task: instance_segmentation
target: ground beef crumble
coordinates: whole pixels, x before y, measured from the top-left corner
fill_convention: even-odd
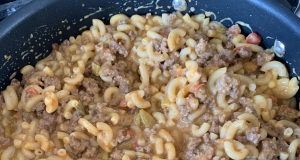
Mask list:
[[[216,86],[218,93],[225,94],[225,95],[229,95],[230,97],[228,101],[229,103],[237,101],[239,97],[240,91],[239,87],[241,83],[240,80],[234,77],[227,73],[225,73],[225,74],[221,76],[222,77],[218,79],[216,83]]]
[[[266,138],[268,139],[263,140],[262,142],[262,146],[261,146],[262,148],[261,153],[260,151],[259,155],[258,159],[271,160],[276,159],[278,155],[277,149],[277,145],[273,140]]]
[[[231,39],[235,36],[241,33],[241,30],[238,24],[234,24],[236,25],[232,25],[231,28],[230,26],[226,32],[226,35],[228,39]]]

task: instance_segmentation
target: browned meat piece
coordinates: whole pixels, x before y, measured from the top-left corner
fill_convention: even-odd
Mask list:
[[[253,100],[249,98],[243,97],[241,97],[238,102],[245,108],[249,107],[253,108]]]
[[[50,77],[45,74],[45,72],[41,71],[34,70],[24,75],[23,76],[23,81],[21,81],[27,85],[38,85],[43,87],[47,87],[53,85],[54,85],[57,90],[60,90],[61,88],[61,83],[58,77]]]
[[[278,149],[281,151],[287,152],[288,150],[289,144],[287,144],[287,142],[281,137],[280,136],[276,142],[277,142]]]
[[[13,145],[12,142],[12,140],[11,139],[6,137],[2,135],[0,135],[0,149],[5,149],[11,145]]]
[[[124,60],[119,60],[114,66],[120,71],[125,71],[126,73],[127,69],[127,62],[123,61]]]
[[[110,155],[111,158],[115,160],[122,160],[123,155],[124,155],[121,150],[115,149],[114,149]]]
[[[225,49],[219,53],[221,58],[223,59],[227,62],[230,63],[235,59],[236,53],[231,50],[227,49]]]
[[[192,150],[196,149],[200,144],[202,142],[200,138],[194,137],[189,137],[187,145],[187,149]]]
[[[75,111],[76,112],[73,112],[71,119],[69,121],[72,126],[77,126],[78,125],[78,121],[83,115],[82,116],[79,112]]]
[[[103,67],[103,74],[106,76],[116,76],[120,74],[116,66],[106,65],[101,66]]]
[[[45,102],[40,102],[36,104],[32,109],[33,112],[36,112],[36,114],[38,118],[42,118],[43,116],[43,110],[44,112],[46,107],[44,103]]]
[[[163,65],[161,66],[162,70],[169,70],[167,69],[173,65],[175,60],[173,59],[166,59],[168,60],[164,61]]]
[[[259,132],[259,128],[258,127],[254,127],[249,130],[246,130],[245,135],[247,140],[256,146],[258,145],[260,136]]]
[[[117,131],[116,140],[118,143],[121,143],[130,139],[131,138],[130,133],[129,135],[126,131],[129,129],[121,129]]]
[[[95,50],[97,55],[98,54],[100,55],[96,57],[99,57],[102,62],[109,61],[114,61],[116,58],[115,54],[111,52],[111,50],[105,47],[103,43],[98,43],[100,44],[95,45]]]
[[[217,80],[216,85],[216,86],[218,93],[229,95],[230,97],[228,101],[229,103],[238,100],[240,91],[239,88],[240,84],[240,80],[232,76],[227,73],[226,73],[223,75]]]
[[[18,113],[22,114],[21,115],[23,121],[27,122],[31,122],[33,118],[34,120],[35,116],[33,112],[27,112],[23,111]]]
[[[150,144],[146,146],[139,146],[135,147],[135,149],[137,152],[141,152],[150,153],[152,151],[151,144]]]
[[[156,52],[161,52],[159,51],[166,53],[164,52],[168,52],[167,45],[167,39],[165,38],[161,39],[163,40],[153,39],[152,41],[154,49]]]
[[[43,111],[42,123],[40,124],[40,128],[44,129],[50,132],[51,134],[54,130],[55,132],[57,121],[56,116],[57,118],[57,114],[55,113],[50,114],[45,111]]]
[[[213,156],[215,151],[213,146],[211,145],[213,144],[207,143],[205,144],[203,144],[203,149],[199,150],[201,149],[198,149],[196,155],[199,155],[201,157],[205,157],[207,159],[212,159]],[[199,158],[192,158],[193,160],[197,160]]]
[[[128,114],[124,114],[121,118],[120,116],[120,120],[118,124],[118,125],[123,126],[129,126],[133,124],[134,122],[134,118],[133,120],[134,115]]]
[[[200,67],[204,66],[211,57],[213,57],[213,56],[215,53],[215,51],[210,50],[201,54],[198,54],[198,59],[197,57],[196,61]]]
[[[261,66],[268,62],[271,62],[269,61],[273,60],[274,56],[274,54],[269,54],[265,52],[260,52],[256,54],[256,61],[258,66]]]
[[[251,48],[247,47],[242,47],[237,50],[237,54],[242,58],[249,58],[253,55],[252,54]]]
[[[211,122],[211,126],[209,130],[211,133],[219,134],[220,126],[219,122],[216,120],[212,120]]]
[[[279,155],[277,151],[277,147],[276,143],[272,140],[267,138],[268,139],[263,140],[262,143],[262,148],[260,154],[259,152],[259,156],[258,159],[269,160],[277,159],[278,154]]]
[[[236,25],[232,25],[231,28],[230,26],[226,32],[226,35],[228,39],[231,39],[235,36],[241,33],[241,30],[238,24],[234,24]]]
[[[213,66],[220,67],[225,67],[229,66],[229,63],[225,61],[224,57],[222,55],[218,54],[214,55],[214,56],[212,60],[211,59],[211,63]]]
[[[175,64],[171,66],[169,70],[169,72],[171,75],[171,77],[178,77],[182,75],[183,74],[183,70],[181,65],[177,64]]]
[[[128,53],[128,52],[121,42],[118,43],[118,42],[112,39],[111,38],[111,42],[109,46],[111,51],[114,53],[117,53],[123,55],[125,57],[127,57]]]
[[[159,30],[159,34],[163,36],[165,38],[167,38],[170,32],[173,28],[171,27],[164,27]]]
[[[130,30],[128,33],[129,36],[132,42],[138,35],[138,32],[135,30]]]
[[[52,77],[44,76],[46,77],[42,77],[42,81],[44,82],[44,86],[46,89],[46,87],[54,85],[56,90],[61,90],[62,87],[60,79],[57,77]]]
[[[128,80],[125,76],[126,69],[125,71],[124,68],[118,68],[123,66],[124,67],[123,62],[121,62],[116,65],[112,66],[102,66],[106,68],[103,69],[103,74],[107,76],[112,76],[113,78],[113,83],[115,83],[120,86],[119,87],[122,92],[126,93],[130,92],[131,88],[131,85],[129,79]],[[123,72],[120,72],[121,71]]]
[[[99,151],[96,147],[89,147],[91,148],[87,148],[87,149],[82,155],[83,158],[91,158],[91,159],[96,157],[98,155]]]
[[[206,41],[210,40],[209,39],[205,34],[201,33],[197,33],[194,35],[194,39],[197,41],[201,39],[205,40]]]
[[[234,48],[234,44],[232,42],[228,41],[227,42],[225,46],[226,49],[233,49]]]
[[[175,21],[177,16],[176,15],[174,12],[170,14],[169,14],[167,18],[168,23],[171,24],[175,22],[173,21]]]
[[[299,111],[297,109],[293,108],[288,105],[281,105],[280,104],[279,109],[275,118],[278,120],[284,120],[282,119],[288,120],[293,122],[297,119],[299,118],[298,113]]]
[[[269,136],[273,137],[277,137],[281,134],[278,133],[279,131],[275,129],[272,125],[264,123],[259,124],[261,125],[261,128],[264,128],[267,132]]]
[[[23,81],[21,81],[25,83],[23,84],[29,85],[33,84],[35,85],[44,86],[44,85],[42,81],[42,77],[46,77],[47,76],[44,72],[35,70],[32,71],[24,75],[23,76]]]
[[[84,106],[88,106],[92,101],[93,103],[94,98],[93,100],[93,97],[86,93],[82,93],[84,94],[80,94],[80,100]]]
[[[219,122],[223,124],[224,123],[229,120],[230,116],[230,114],[224,114],[226,113],[218,115]]]
[[[131,85],[129,79],[128,79],[124,76],[125,77],[121,76],[116,76],[115,78],[114,76],[113,82],[117,82],[115,83],[119,84],[119,87],[122,92],[127,93],[131,91]]]
[[[209,48],[208,42],[201,38],[195,47],[195,51],[198,56],[201,54],[202,54],[208,50],[209,49],[208,46]]]
[[[184,152],[179,153],[180,158],[185,160],[200,158],[200,155],[196,155],[197,149],[197,147],[201,144],[202,140],[199,138],[193,137],[189,137],[186,148],[182,151]]]
[[[205,133],[202,138],[204,142],[205,143],[209,143],[210,142],[210,138],[209,133]]]
[[[188,106],[179,105],[178,108],[178,109],[180,113],[180,119],[186,126],[187,127],[189,126],[189,122],[190,122],[188,118],[188,117],[192,111],[192,109]]]
[[[97,112],[102,113],[103,113],[105,108],[107,105],[107,103],[100,103],[99,101],[96,105],[96,108]]]
[[[76,139],[75,137],[71,136],[70,143],[71,144],[69,144],[72,149],[73,149],[73,154],[74,152],[76,156],[77,155],[83,152],[84,150],[85,152],[85,149],[90,147],[90,145],[89,141],[88,141],[81,139]]]
[[[94,79],[90,78],[84,78],[82,82],[82,86],[85,88],[87,93],[93,95],[94,95],[94,96],[99,94],[100,89],[97,83]]]

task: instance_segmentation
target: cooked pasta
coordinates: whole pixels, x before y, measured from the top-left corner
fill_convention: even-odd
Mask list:
[[[0,151],[1,159],[43,159],[47,160],[58,159],[105,160],[140,160],[144,159],[161,160],[166,159],[171,160],[180,159],[187,160],[210,159],[217,160],[240,159],[291,159],[300,159],[299,145],[300,141],[300,112],[295,108],[296,101],[294,97],[299,88],[297,78],[291,78],[284,64],[273,59],[272,49],[264,50],[257,41],[253,44],[247,42],[247,36],[242,34],[240,28],[237,24],[227,28],[218,22],[212,21],[203,14],[193,15],[177,13],[165,13],[160,16],[144,15],[134,15],[130,17],[124,14],[118,14],[111,17],[109,25],[104,24],[100,19],[93,19],[90,29],[75,37],[71,37],[60,44],[53,44],[51,55],[37,63],[35,66],[27,65],[20,70],[24,77],[21,81],[14,79],[0,95]]]

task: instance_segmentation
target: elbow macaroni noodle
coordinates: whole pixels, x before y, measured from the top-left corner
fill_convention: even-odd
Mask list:
[[[137,159],[167,160],[184,159],[299,159],[300,129],[298,120],[300,116],[294,96],[299,90],[297,77],[290,78],[287,69],[283,63],[272,59],[272,49],[265,50],[257,44],[247,43],[247,38],[234,26],[226,28],[221,23],[208,19],[209,13],[194,15],[176,13],[169,14],[165,13],[159,16],[149,14],[128,16],[124,14],[112,15],[108,26],[99,19],[93,19],[90,29],[75,37],[71,37],[60,45],[53,43],[51,55],[40,61],[35,66],[26,65],[20,71],[23,75],[22,83],[15,79],[0,95],[0,141],[0,154],[2,160],[19,159],[37,159],[44,160],[77,159],[81,160],[100,159],[132,160]],[[240,55],[246,52],[251,52],[251,58],[244,58]],[[234,60],[229,60],[232,55]],[[262,64],[258,63],[265,60]]]

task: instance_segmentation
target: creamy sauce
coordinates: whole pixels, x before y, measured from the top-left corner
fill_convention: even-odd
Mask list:
[[[14,74],[13,72],[9,78],[11,80],[16,76],[17,72],[14,72]]]
[[[139,6],[138,9],[147,8],[153,7],[151,6]]]
[[[266,39],[276,39],[273,37],[267,36]]]
[[[127,11],[132,9],[132,7],[128,7],[124,10],[127,12]]]
[[[129,1],[126,2],[122,5],[126,6],[128,2],[131,2]]]
[[[99,9],[96,11],[85,16],[84,15],[84,19],[86,19],[93,15],[97,14],[95,13],[99,13],[103,11],[104,11],[100,6]]]
[[[231,18],[227,17],[228,18],[222,18],[224,19],[220,20],[220,24],[221,23],[225,21],[230,21],[232,25],[234,24]]]
[[[38,54],[40,55],[35,56],[35,59],[38,59],[41,55],[42,57],[42,54]]]
[[[252,33],[253,31],[251,27],[248,23],[245,23],[241,21],[238,21],[235,23],[245,27],[249,28]]]
[[[66,19],[61,22],[63,23],[68,23],[68,20]]]
[[[159,6],[158,3],[160,0],[156,0],[156,4],[155,2],[156,8],[154,9],[158,9],[163,8],[163,6]]]
[[[300,80],[300,76],[296,73],[294,66],[292,70],[293,74],[295,74],[298,79],[299,80]]]
[[[80,28],[79,31],[85,30],[87,27],[88,26],[84,26]]]
[[[212,15],[214,16],[214,19],[212,20],[216,20],[217,18],[216,14],[214,12],[203,10],[205,9],[199,9],[204,12],[205,16],[208,17]]]
[[[26,52],[26,54],[22,56],[22,60],[26,59],[25,58],[29,53],[30,52]]]

